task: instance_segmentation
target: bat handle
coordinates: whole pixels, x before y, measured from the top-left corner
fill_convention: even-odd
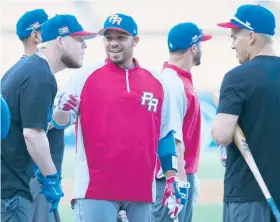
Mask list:
[[[267,202],[277,222],[280,222],[280,213],[273,199],[274,198],[269,198],[268,200],[267,198]]]

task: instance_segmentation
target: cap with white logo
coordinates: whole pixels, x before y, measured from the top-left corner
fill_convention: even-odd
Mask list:
[[[189,22],[185,22],[187,23],[180,23],[176,25],[169,31],[168,36],[168,47],[170,51],[173,51],[187,49],[193,45],[198,43],[202,41],[206,41],[212,38],[212,35],[206,35],[202,33],[201,29],[197,28],[199,27],[193,23]]]
[[[88,39],[93,38],[97,36],[97,33],[84,31],[83,27],[82,27],[75,16],[66,14],[67,15],[57,15],[47,21],[41,26],[41,30],[42,42],[45,42],[50,41],[55,39],[59,36],[63,36],[62,37],[70,35],[71,36],[81,36],[85,39]]]
[[[124,32],[133,36],[137,36],[138,34],[138,28],[136,23],[132,17],[124,14],[117,13],[110,16],[105,20],[103,28],[97,33],[100,35],[104,35],[105,32],[109,29],[118,30]]]
[[[276,22],[273,13],[264,7],[259,5],[253,5],[247,4],[239,7],[236,12],[232,19],[231,17],[230,22],[222,23],[218,23],[217,25],[221,27],[227,28],[238,29],[242,28],[256,32],[273,36],[275,33]]]

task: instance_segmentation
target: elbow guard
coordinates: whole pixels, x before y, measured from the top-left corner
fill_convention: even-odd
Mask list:
[[[176,147],[174,135],[174,131],[170,131],[167,135],[167,136],[160,140],[159,143],[158,148],[158,152],[159,160],[160,160],[163,173],[164,173],[169,170],[173,170],[177,172],[177,160]]]

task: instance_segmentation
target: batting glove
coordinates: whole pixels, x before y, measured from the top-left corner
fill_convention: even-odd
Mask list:
[[[180,212],[186,203],[187,203],[188,199],[188,194],[190,186],[190,183],[189,182],[185,182],[180,180],[178,180],[179,187],[179,191],[181,196],[181,200],[179,212]]]
[[[178,182],[179,190],[179,192],[181,200],[179,207],[178,212],[176,212],[176,207],[172,201],[169,201],[169,204],[166,206],[169,208],[169,212],[168,212],[171,218],[172,219],[177,218],[179,214],[188,200],[188,192],[190,187],[190,183],[189,182],[185,182],[178,179],[175,180]]]
[[[66,93],[62,93],[62,95],[58,99],[57,106],[59,110],[64,111],[76,110],[78,107],[80,101],[78,97],[77,97],[72,94],[65,92]]]
[[[43,185],[44,177],[41,172],[37,165],[35,164],[33,168],[33,172],[35,177],[40,184]]]
[[[50,210],[50,212],[52,212],[56,210],[60,201],[61,197],[65,196],[62,190],[58,174],[52,174],[54,175],[49,175],[45,177],[44,176],[43,184],[41,192],[42,193],[46,196],[47,203],[48,201],[52,206]]]
[[[222,145],[218,145],[218,147],[220,150],[220,158],[221,164],[225,167],[226,167],[227,157],[227,146]]]
[[[166,185],[164,191],[163,199],[162,204],[163,206],[167,206],[169,209],[169,214],[171,218],[176,218],[178,215],[181,202],[181,197],[178,184],[175,179],[175,176],[171,177],[166,179]]]

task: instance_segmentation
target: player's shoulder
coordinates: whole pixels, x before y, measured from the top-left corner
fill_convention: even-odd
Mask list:
[[[151,74],[151,76],[160,82],[164,81],[163,80],[160,74],[160,72],[156,71],[156,70],[146,66],[140,65],[139,66],[140,68],[145,71]]]
[[[245,78],[249,78],[250,76],[254,77],[256,75],[247,75],[250,74],[254,74],[262,71],[265,67],[268,61],[271,61],[271,57],[265,56],[258,56],[253,59],[237,66],[233,68],[225,74],[227,75],[225,76]],[[279,64],[280,60],[280,57],[277,57],[275,56],[273,57],[276,64]]]

